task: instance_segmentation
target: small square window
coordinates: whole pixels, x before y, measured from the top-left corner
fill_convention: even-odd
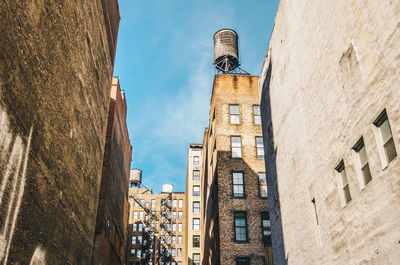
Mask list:
[[[200,213],[200,202],[198,201],[194,201],[193,204],[193,213]]]
[[[194,187],[193,185],[193,196],[200,196],[200,186],[195,185]]]
[[[198,170],[193,170],[193,181],[200,181],[200,171]]]
[[[198,235],[194,235],[193,238],[193,247],[198,248],[200,247],[200,236]]]

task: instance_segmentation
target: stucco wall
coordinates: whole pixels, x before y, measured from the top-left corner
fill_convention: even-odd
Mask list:
[[[261,103],[263,112],[264,144],[277,159],[267,161],[267,173],[269,178],[276,177],[280,205],[285,254],[289,264],[398,264],[400,257],[399,247],[400,233],[400,203],[400,161],[398,156],[386,166],[382,166],[381,160],[382,148],[374,121],[382,111],[386,109],[398,153],[400,149],[400,118],[398,101],[399,95],[400,53],[398,46],[400,39],[400,4],[395,1],[357,1],[304,1],[282,0],[279,7],[267,57],[260,78]],[[360,184],[358,158],[352,148],[363,135],[373,180],[365,186]],[[335,168],[343,158],[352,197],[351,203],[345,204],[339,186],[340,180]],[[274,264],[284,264],[284,257],[278,256]],[[318,217],[318,225],[314,208],[313,197]],[[269,190],[271,196],[276,190]]]

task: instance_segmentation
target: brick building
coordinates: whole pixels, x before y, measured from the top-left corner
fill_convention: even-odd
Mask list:
[[[0,50],[0,177],[2,184],[0,199],[0,264],[90,264],[91,260],[103,160],[113,66],[119,21],[118,4],[116,0],[66,1],[0,1]]]
[[[400,110],[399,103],[400,49],[400,5],[399,1],[311,1],[281,0],[260,81],[260,90],[269,198],[275,198],[270,202],[274,264],[338,264],[399,264],[400,258],[399,244],[400,234],[400,160],[398,154],[400,150]]]
[[[125,256],[126,236],[128,217],[128,188],[132,151],[126,121],[127,108],[124,90],[120,91],[120,85],[118,77],[114,77],[112,85],[108,121],[102,176],[100,185],[99,202],[96,223],[92,261],[92,264],[123,265],[125,262]]]
[[[201,186],[202,154],[203,149],[202,144],[190,144],[188,150],[188,158],[186,186],[186,191],[185,198],[187,210],[186,212],[187,216],[186,234],[187,242],[186,248],[187,252],[187,264],[200,265],[201,245],[200,246],[201,226]]]
[[[203,218],[201,231],[204,244],[201,257],[203,264],[250,264],[254,265],[271,264],[270,230],[266,188],[264,153],[262,141],[258,91],[258,77],[244,74],[215,74],[210,110],[210,124],[205,133],[203,148],[202,200],[203,204],[202,211]]]
[[[127,265],[133,265],[145,264],[152,265],[187,265],[186,258],[186,239],[185,235],[186,227],[186,211],[185,194],[182,192],[173,192],[172,184],[167,184],[167,189],[163,188],[163,192],[159,194],[153,194],[151,189],[131,187],[129,190],[129,206],[130,204],[129,217],[127,251]]]

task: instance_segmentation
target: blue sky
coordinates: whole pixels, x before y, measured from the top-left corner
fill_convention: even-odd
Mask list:
[[[214,74],[213,65],[213,34],[221,28],[233,28],[239,35],[241,67],[252,75],[259,75],[269,42],[279,1],[275,0],[254,1],[230,0],[119,0],[121,17],[114,74],[120,78],[121,87],[126,93],[128,108],[127,122],[133,150],[132,167],[143,170],[143,184],[159,193],[163,183],[173,183],[176,191],[185,191],[187,160],[187,148],[189,143],[202,143],[204,128],[208,126],[209,105]]]

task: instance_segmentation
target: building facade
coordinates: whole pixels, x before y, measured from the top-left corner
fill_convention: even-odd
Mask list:
[[[186,233],[187,243],[186,247],[187,253],[187,264],[192,265],[200,265],[201,247],[201,219],[201,188],[202,156],[202,151],[203,149],[202,144],[190,144],[188,150],[188,158],[186,186],[186,198],[187,212],[186,210],[187,218]]]
[[[255,265],[266,264],[270,265],[271,254],[269,216],[267,204],[267,190],[265,174],[264,153],[261,131],[261,121],[258,92],[258,77],[241,74],[215,74],[210,110],[210,123],[204,138],[203,149],[202,195],[203,209],[202,236],[204,245],[202,249],[202,264],[250,264]]]
[[[130,142],[126,121],[127,108],[125,94],[120,88],[119,79],[114,76],[111,91],[109,111],[102,176],[100,185],[99,202],[97,214],[93,253],[91,264],[118,265],[123,265],[125,262],[126,236],[128,217],[128,193],[132,148]]]
[[[307,1],[281,0],[260,80],[261,106],[269,194],[272,217],[272,243],[279,248],[284,244],[283,253],[273,251],[275,264],[398,264],[400,260],[399,244],[400,228],[400,162],[398,154],[400,150],[400,111],[399,102],[400,51],[398,47],[400,40],[400,3],[395,1]]]
[[[186,236],[185,238],[186,222],[185,218],[186,212],[185,194],[171,191],[153,194],[151,189],[131,187],[129,190],[129,203],[130,207],[129,216],[127,251],[127,265],[134,265],[144,264],[155,265],[187,265],[186,258]]]
[[[0,207],[0,264],[87,264],[91,263],[102,168],[113,67],[119,21],[118,3],[114,0],[67,1],[0,1],[0,15],[2,19],[0,26],[0,131],[0,178],[1,182]]]

